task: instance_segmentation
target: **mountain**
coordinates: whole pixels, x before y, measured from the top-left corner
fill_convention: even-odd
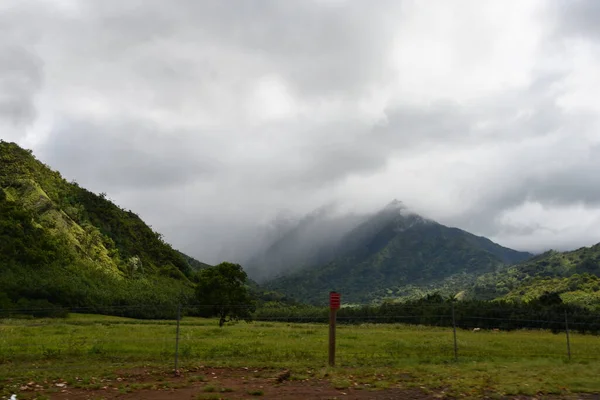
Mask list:
[[[314,264],[267,282],[266,287],[291,295],[297,300],[318,303],[324,302],[330,289],[340,291],[347,302],[369,302],[386,297],[398,297],[408,288],[427,289],[442,287],[449,282],[458,282],[464,287],[478,276],[501,268],[507,264],[518,262],[530,258],[532,254],[505,248],[483,237],[479,237],[459,229],[445,226],[412,212],[400,202],[394,201],[379,212],[364,221],[347,233],[330,249],[331,259],[324,264]]]
[[[515,265],[508,266],[498,271],[485,274],[477,278],[466,294],[470,297],[482,299],[504,299],[516,301],[529,301],[539,298],[546,293],[558,293],[564,302],[588,306],[600,307],[600,243],[590,247],[583,247],[574,251],[560,252],[552,250]]]
[[[134,213],[117,206],[107,199],[105,194],[95,194],[74,183],[69,183],[58,173],[36,159],[31,152],[11,143],[0,141],[0,308],[11,306],[23,308],[59,306],[72,307],[86,307],[99,312],[109,312],[112,307],[174,305],[193,295],[193,285],[190,278],[194,270],[206,265],[175,250]]]
[[[295,220],[289,217],[283,223],[279,222],[279,229],[273,242],[264,250],[253,256],[244,263],[249,276],[259,282],[263,282],[298,270],[307,267],[324,264],[332,259],[335,255],[336,247],[343,236],[352,229],[364,221],[365,217],[360,215],[336,215],[334,206],[326,206],[318,209],[303,218]]]

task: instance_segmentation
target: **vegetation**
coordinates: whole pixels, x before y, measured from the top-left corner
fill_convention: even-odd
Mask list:
[[[324,309],[300,307],[298,301],[324,305],[329,290],[341,291],[345,303],[384,304],[379,308],[370,306],[369,313],[386,315],[384,310],[400,299],[407,306],[414,305],[434,292],[448,298],[459,292],[460,306],[479,310],[482,318],[491,316],[496,308],[513,308],[515,315],[529,312],[550,296],[558,297],[561,303],[544,312],[559,313],[567,306],[582,318],[600,307],[600,245],[563,253],[551,251],[514,265],[507,265],[530,256],[497,245],[486,239],[424,219],[394,204],[352,229],[333,248],[322,250],[334,258],[324,266],[307,268],[277,279],[262,288],[247,278],[239,265],[225,263],[216,269],[174,249],[136,215],[115,205],[103,194],[97,195],[63,179],[59,174],[35,159],[31,153],[14,144],[0,141],[0,300],[0,314],[61,317],[71,310],[144,318],[173,318],[179,305],[206,303],[211,307],[187,309],[188,315],[219,315],[222,324],[230,317],[246,319],[254,309],[253,298],[260,309],[259,314],[276,313],[282,304],[294,305],[302,317]],[[495,300],[487,305],[479,300]],[[235,290],[224,289],[234,283]]]
[[[563,252],[549,251],[524,262],[501,269],[493,273],[484,274],[476,279],[473,285],[468,291],[468,296],[472,298],[487,299],[501,298],[513,301],[528,301],[538,298],[545,292],[557,292],[565,303],[574,304],[593,309],[600,309],[600,250],[600,244],[590,247],[584,247],[573,251]]]
[[[120,208],[108,200],[105,194],[97,195],[63,179],[60,175],[34,158],[30,151],[22,149],[15,144],[0,141],[0,260],[0,309],[20,310],[33,315],[63,315],[65,308],[87,309],[94,312],[152,318],[171,318],[178,303],[193,300],[193,283],[191,279],[200,262],[196,262],[176,251],[134,213]],[[139,306],[137,311],[126,306]]]
[[[392,302],[412,302],[437,293],[445,297],[457,295],[460,300],[502,300],[518,309],[521,303],[535,301],[547,293],[556,293],[565,304],[574,305],[591,310],[600,310],[600,244],[567,252],[550,251],[534,257],[527,253],[521,253],[499,246],[488,240],[454,228],[449,228],[393,207],[384,210],[349,233],[336,248],[337,256],[325,265],[303,269],[267,282],[267,288],[285,293],[299,301],[324,306],[329,290],[342,292],[346,302],[352,304],[382,304]]]
[[[181,252],[176,250],[176,251],[189,265],[192,269],[192,270],[197,271],[204,268],[211,267],[211,265],[204,263],[193,258]]]
[[[331,290],[343,292],[348,302],[369,303],[387,297],[400,297],[407,287],[424,288],[436,287],[450,280],[456,280],[466,276],[469,283],[481,274],[494,271],[507,264],[529,258],[531,254],[518,252],[498,245],[485,238],[475,236],[459,229],[444,226],[392,205],[348,233],[336,247],[337,256],[327,264],[306,268],[266,283],[266,287],[289,294],[299,301],[322,305],[326,299],[325,295]]]
[[[210,317],[215,316],[219,318],[219,326],[222,327],[227,322],[243,319],[247,321],[251,320],[251,313],[255,311],[254,301],[246,284],[247,279],[247,275],[239,264],[224,262],[214,267],[210,267],[200,270],[197,276],[198,282],[195,293],[199,304],[198,316]]]
[[[583,334],[590,333],[596,335],[600,333],[600,322],[595,311],[574,305],[564,304],[558,294],[546,292],[539,298],[528,302],[490,301],[467,300],[461,301],[436,295],[430,295],[418,300],[402,303],[387,303],[377,306],[344,307],[337,312],[339,324],[384,323],[399,323],[415,325],[446,327],[453,327],[453,309],[456,327],[462,329],[500,329],[504,331],[523,329],[547,329],[556,333],[566,331],[565,318],[568,318],[569,330]],[[255,319],[265,321],[308,322],[327,322],[329,312],[327,307],[299,305],[295,307],[263,308],[257,310]]]
[[[571,334],[572,361],[567,361],[566,336],[538,330],[505,332],[461,330],[457,331],[458,349],[458,362],[454,361],[452,328],[380,324],[339,325],[337,332],[337,368],[327,368],[327,324],[270,322],[236,323],[224,330],[217,328],[215,320],[189,317],[181,320],[179,350],[180,368],[196,369],[200,366],[248,368],[247,374],[260,373],[259,367],[291,369],[291,380],[315,378],[331,380],[332,385],[360,387],[366,390],[389,387],[420,388],[431,391],[444,391],[446,396],[482,398],[494,393],[504,396],[558,394],[600,391],[597,372],[600,367],[600,343],[595,336]],[[111,381],[118,385],[116,371],[143,366],[171,372],[173,365],[176,329],[174,321],[134,320],[126,318],[74,314],[65,319],[2,320],[0,355],[0,396],[18,393],[19,388],[32,381],[52,388],[58,379],[72,387],[102,388]],[[190,381],[207,381],[203,376],[189,376]],[[211,374],[206,385],[218,387]]]
[[[141,318],[174,318],[179,305],[197,304],[200,299],[196,286],[206,287],[207,269],[212,271],[211,266],[175,250],[134,213],[114,205],[104,193],[97,195],[63,179],[60,174],[35,159],[31,152],[11,143],[0,141],[0,262],[0,315],[63,316],[71,310]],[[287,297],[275,291],[266,291],[249,280],[246,284],[249,295],[235,300],[247,304],[255,297],[261,305],[279,305],[290,302]],[[197,315],[207,312],[197,308],[186,312]]]

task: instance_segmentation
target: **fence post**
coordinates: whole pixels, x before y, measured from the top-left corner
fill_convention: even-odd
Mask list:
[[[330,303],[329,326],[329,365],[333,367],[335,364],[336,330],[336,311],[340,308],[341,302],[341,298],[340,294],[332,291],[330,294]]]
[[[335,355],[336,333],[336,310],[330,309],[329,328],[329,365],[333,367],[335,364]]]
[[[565,324],[566,336],[567,344],[568,356],[569,360],[571,360],[571,356],[570,337],[568,323],[567,312],[566,308],[564,312],[565,318]]]
[[[453,299],[451,303],[452,311],[452,320],[453,330],[454,350],[454,358],[456,362],[458,359],[457,339],[456,334],[456,327],[455,314],[454,301]]]
[[[175,369],[174,370],[175,374],[178,374],[178,360],[179,340],[181,312],[181,304],[179,304],[177,310],[177,318],[176,339],[175,357],[175,361],[174,365]]]

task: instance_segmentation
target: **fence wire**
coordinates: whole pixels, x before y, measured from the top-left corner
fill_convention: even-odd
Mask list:
[[[206,309],[214,305],[188,305],[175,312],[175,319],[141,320],[109,316],[81,314],[92,309],[75,308],[67,318],[23,319],[23,314],[34,314],[41,309],[0,310],[5,317],[0,320],[0,375],[25,368],[29,371],[56,371],[87,370],[97,363],[109,368],[136,365],[149,365],[175,369],[189,365],[294,365],[317,366],[326,364],[328,353],[328,310],[304,316],[299,308],[281,308],[257,311],[252,322],[233,322],[221,328],[216,320],[191,316],[190,310]],[[394,315],[345,314],[342,309],[337,317],[336,366],[399,366],[410,362],[487,361],[520,359],[600,361],[600,336],[583,333],[594,331],[600,322],[598,315],[583,321],[565,311],[562,320],[554,313],[547,313],[548,319],[540,318],[541,312],[529,317],[509,311],[492,317],[465,314],[463,310],[449,308],[447,313],[440,312],[440,307],[423,306],[399,308],[402,313]],[[120,306],[114,310],[128,311],[140,308]]]

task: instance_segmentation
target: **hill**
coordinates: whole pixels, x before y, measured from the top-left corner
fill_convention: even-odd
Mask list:
[[[206,268],[211,267],[212,267],[212,265],[204,263],[193,258],[177,250],[176,251],[187,263],[191,269],[195,271]]]
[[[120,208],[107,199],[105,194],[95,194],[74,183],[69,183],[58,173],[36,159],[31,152],[11,143],[0,141],[0,307],[48,308],[52,306],[83,307],[100,312],[107,312],[116,307],[139,305],[149,306],[175,304],[190,297],[193,292],[190,277],[194,270],[206,265],[175,250],[133,212]]]
[[[594,307],[600,306],[600,243],[590,247],[585,247],[572,251],[563,252],[549,251],[518,264],[506,267],[498,271],[485,274],[477,278],[472,286],[467,292],[468,297],[483,299],[505,299],[515,301],[529,301],[539,298],[546,293],[557,293],[565,303],[574,303],[585,306]]]
[[[319,265],[313,265],[266,282],[266,287],[291,295],[298,300],[319,303],[325,301],[327,292],[334,290],[343,292],[345,301],[362,303],[381,300],[386,297],[397,297],[406,294],[407,290],[419,293],[441,288],[452,282],[452,290],[456,290],[457,282],[462,286],[470,284],[480,275],[500,269],[505,265],[521,261],[532,256],[528,253],[520,252],[500,246],[486,238],[477,236],[456,228],[447,227],[409,211],[401,202],[394,201],[382,210],[361,223],[342,237],[330,251],[332,255],[329,262]]]

